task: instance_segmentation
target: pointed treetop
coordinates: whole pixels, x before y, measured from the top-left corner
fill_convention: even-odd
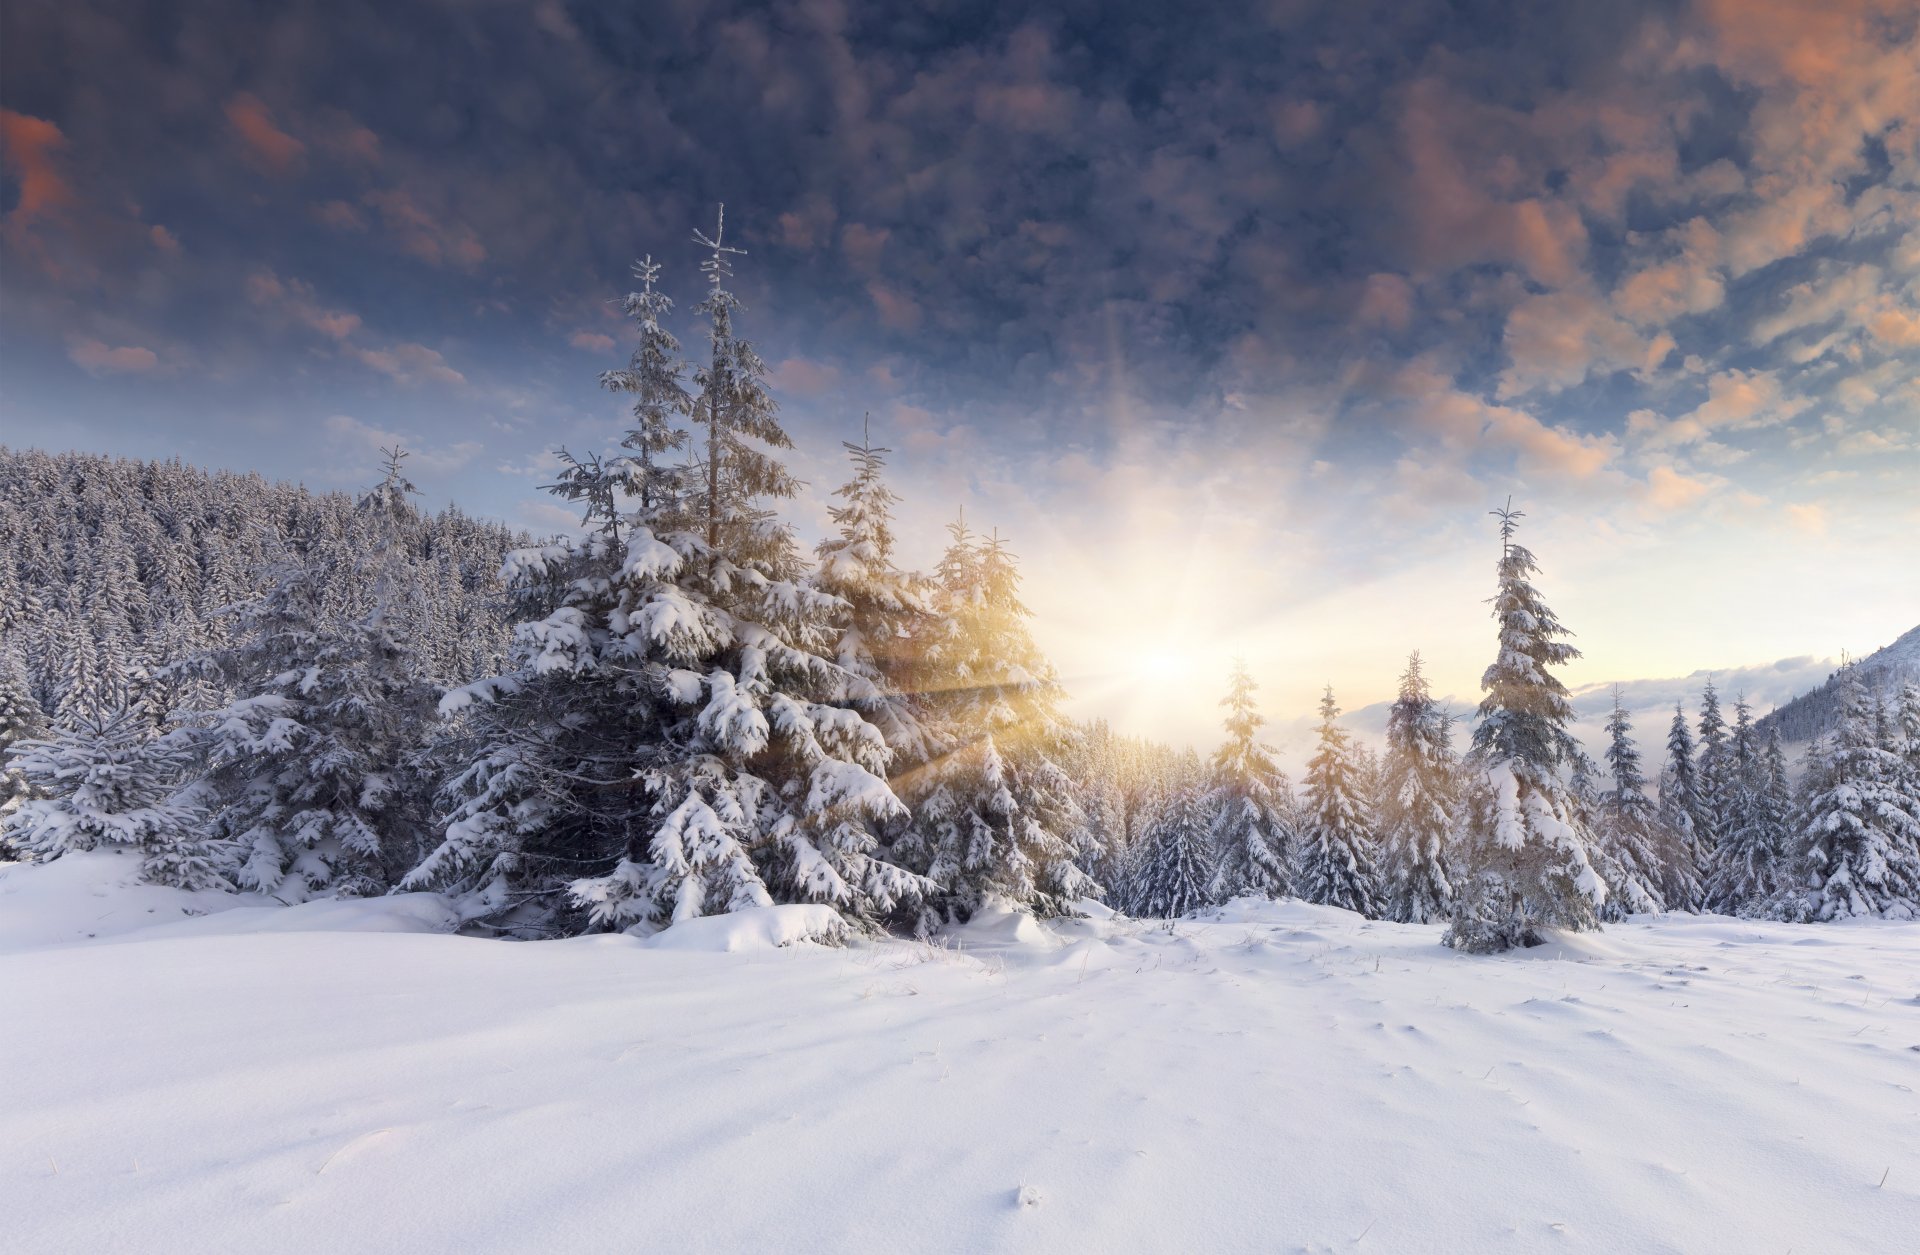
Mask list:
[[[1513,508],[1511,496],[1509,496],[1504,506],[1488,512],[1501,520],[1500,531],[1503,543],[1503,553],[1510,543],[1511,539],[1517,528],[1517,520],[1526,516],[1523,512]]]
[[[385,456],[384,477],[384,487],[397,488],[404,492],[417,493],[417,489],[404,478],[402,463],[411,454],[397,443],[391,448],[381,447],[379,451]]]
[[[717,292],[722,288],[723,280],[732,276],[731,264],[728,259],[729,255],[746,255],[746,250],[724,245],[724,203],[719,204],[716,231],[710,238],[696,228],[694,235],[696,242],[712,251],[710,257],[700,265],[702,270],[709,280],[711,290]]]

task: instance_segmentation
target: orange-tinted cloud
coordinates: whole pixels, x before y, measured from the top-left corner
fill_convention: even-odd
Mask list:
[[[89,338],[74,341],[69,347],[68,356],[76,364],[92,373],[145,373],[159,367],[159,357],[150,349],[138,346],[111,347],[99,340]]]
[[[610,353],[615,347],[615,340],[607,334],[585,330],[574,331],[569,338],[569,344],[574,348],[597,353]]]
[[[403,250],[432,265],[471,269],[485,259],[486,251],[475,232],[464,224],[444,222],[423,208],[403,189],[395,188],[368,192],[362,200],[379,211],[383,226],[396,236]]]
[[[176,253],[180,251],[180,245],[176,236],[163,225],[155,224],[149,228],[149,237],[156,248],[165,253]]]
[[[53,154],[65,146],[66,140],[59,127],[48,121],[0,108],[0,158],[20,182],[19,199],[7,216],[6,225],[11,229],[20,229],[36,219],[51,217],[59,211],[78,204],[72,189],[56,167]]]
[[[225,115],[229,124],[253,155],[273,173],[282,174],[289,172],[305,153],[306,144],[276,126],[269,108],[257,97],[243,92],[232,98],[225,107]]]

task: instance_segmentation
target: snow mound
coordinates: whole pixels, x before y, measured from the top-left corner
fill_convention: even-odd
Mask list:
[[[796,904],[754,908],[682,921],[642,941],[649,949],[703,952],[732,952],[773,949],[810,941],[835,946],[846,940],[847,928],[836,911],[821,904]]]
[[[71,853],[50,862],[0,864],[0,952],[107,939],[165,924],[266,902],[260,895],[185,890],[141,883],[141,854],[132,850],[102,849]]]
[[[983,903],[966,923],[949,927],[941,933],[966,950],[984,951],[1005,950],[1054,950],[1062,945],[1062,940],[1037,921],[1031,913],[1019,909],[1002,899],[995,898]]]
[[[369,898],[318,899],[291,906],[275,905],[237,908],[214,915],[156,926],[150,935],[161,937],[296,932],[453,933],[460,925],[459,913],[443,894],[421,892]]]

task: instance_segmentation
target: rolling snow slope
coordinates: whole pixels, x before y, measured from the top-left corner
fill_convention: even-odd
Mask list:
[[[1920,1215],[1920,925],[1794,927],[1686,917],[1653,917],[1510,958],[1462,958],[1438,946],[1438,929],[1382,924],[1304,904],[1238,904],[1171,928],[1105,918],[1042,924],[1009,914],[978,921],[941,947],[896,943],[771,948],[810,921],[790,914],[709,928],[692,950],[616,936],[521,945],[445,935],[434,897],[183,915],[192,902],[142,901],[156,923],[74,943],[61,928],[0,934],[1,1242],[9,1252],[636,1251],[1912,1251]],[[0,870],[0,910],[24,921],[122,901],[111,856],[74,856],[58,865]]]

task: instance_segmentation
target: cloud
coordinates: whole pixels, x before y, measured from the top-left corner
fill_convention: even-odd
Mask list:
[[[1499,391],[1503,399],[1539,389],[1562,390],[1584,381],[1590,374],[1639,367],[1648,355],[1646,342],[1625,322],[1615,317],[1597,296],[1582,289],[1534,295],[1520,302],[1508,315],[1504,338],[1511,365],[1502,375]]]
[[[1696,503],[1726,481],[1712,476],[1689,476],[1670,466],[1656,466],[1649,473],[1645,490],[1645,501],[1660,512],[1673,513]]]
[[[486,250],[474,230],[462,223],[446,221],[428,212],[406,191],[396,188],[366,192],[362,202],[377,210],[384,228],[395,237],[403,251],[432,265],[471,270],[487,257]]]
[[[180,244],[176,236],[164,226],[156,224],[149,229],[149,236],[155,248],[164,253],[172,254],[180,252]]]
[[[306,144],[277,127],[268,108],[257,96],[243,92],[229,99],[223,111],[230,126],[256,161],[274,174],[287,174],[299,162],[306,150]]]
[[[777,391],[805,397],[816,397],[832,389],[839,381],[840,373],[838,367],[804,358],[792,357],[775,364],[769,375],[769,381]]]
[[[1815,503],[1789,503],[1784,508],[1785,515],[1792,526],[1799,530],[1815,536],[1821,536],[1826,533],[1828,526],[1828,513],[1825,506]]]
[[[344,341],[361,328],[362,321],[359,315],[349,311],[327,308],[318,303],[312,286],[297,279],[283,279],[271,271],[261,270],[250,274],[246,283],[247,296],[254,304],[277,310],[296,323],[336,341]]]
[[[587,330],[577,330],[570,335],[568,342],[574,348],[598,354],[612,353],[616,346],[615,340],[608,334]]]
[[[153,350],[138,346],[111,347],[96,339],[82,339],[69,344],[68,355],[71,361],[92,373],[146,373],[157,369],[160,364],[158,356]]]
[[[35,220],[48,218],[78,203],[74,190],[56,166],[54,154],[67,145],[61,129],[49,121],[0,108],[0,157],[19,182],[18,198],[5,219],[9,231],[20,231]]]
[[[352,359],[403,384],[413,385],[424,381],[463,387],[467,381],[461,373],[449,366],[438,351],[418,343],[402,342],[386,348],[373,349],[350,344],[343,346],[343,352]]]

